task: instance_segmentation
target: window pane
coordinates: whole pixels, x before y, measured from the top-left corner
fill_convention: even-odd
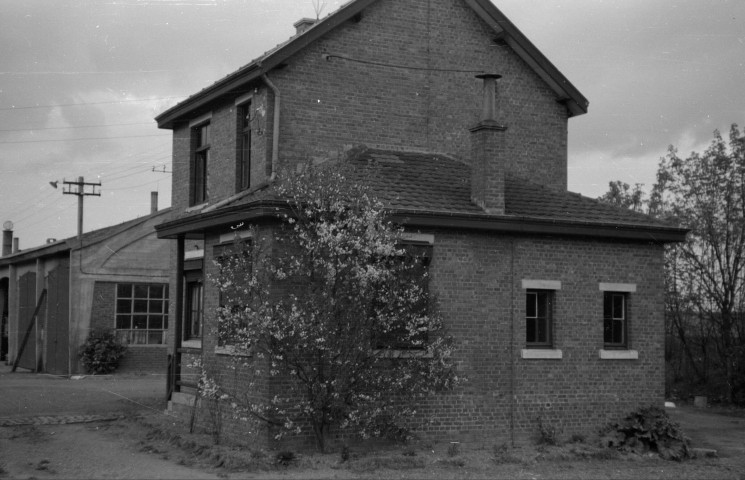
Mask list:
[[[526,342],[531,343],[536,342],[536,323],[535,319],[527,319],[526,324]]]
[[[131,325],[131,316],[127,315],[117,315],[116,320],[116,328],[119,329],[128,329],[132,328]]]
[[[613,318],[618,319],[624,319],[624,295],[614,294],[613,297]]]
[[[613,326],[612,336],[613,340],[612,343],[620,344],[624,344],[623,327],[623,321],[619,320],[613,320],[612,324]]]
[[[134,297],[137,298],[144,299],[148,298],[148,286],[146,285],[135,285],[134,290]]]
[[[137,329],[147,329],[147,316],[145,315],[135,315],[131,318],[133,318],[133,327]]]
[[[538,312],[537,316],[542,319],[548,318],[549,298],[548,292],[538,292],[537,297],[537,306]]]
[[[164,290],[165,290],[163,285],[152,285],[149,287],[150,293],[150,298],[163,298]]]
[[[526,317],[535,318],[537,315],[537,294],[528,292],[526,298]]]
[[[134,306],[133,311],[139,313],[145,313],[149,310],[147,310],[148,306],[148,301],[146,300],[135,300],[134,302]]]
[[[163,301],[161,300],[151,300],[149,303],[149,312],[152,313],[163,313]]]
[[[118,284],[117,287],[117,297],[131,297],[132,295],[132,285],[130,284]]]
[[[603,296],[603,317],[607,319],[608,318],[612,318],[612,293],[605,292]]]
[[[121,300],[121,299],[116,301],[116,313],[121,314],[127,314],[132,312],[132,301],[129,299]]]
[[[163,317],[159,315],[150,315],[149,318],[149,329],[162,329],[163,327]]]
[[[548,343],[548,322],[546,318],[541,318],[537,320],[537,328],[536,341],[540,343]]]

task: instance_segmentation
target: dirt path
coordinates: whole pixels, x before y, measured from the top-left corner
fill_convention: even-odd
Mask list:
[[[725,458],[742,459],[745,472],[745,417],[721,414],[712,409],[703,409],[691,407],[680,407],[673,409],[667,409],[668,413],[673,420],[681,424],[687,436],[691,439],[694,446],[704,448],[715,449],[720,457]]]
[[[139,442],[130,436],[132,432],[126,431],[128,426],[121,422],[100,422],[102,423],[6,427],[0,428],[0,478],[5,477],[18,479],[73,478],[160,479],[218,479],[216,474],[178,464],[170,457],[168,452],[154,450],[149,444]]]

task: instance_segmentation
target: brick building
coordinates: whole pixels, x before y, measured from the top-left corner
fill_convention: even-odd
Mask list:
[[[380,174],[371,185],[392,212],[392,217],[431,248],[430,287],[438,296],[447,327],[456,339],[455,359],[469,383],[421,408],[435,419],[421,433],[450,438],[534,434],[539,416],[559,424],[566,433],[589,430],[640,405],[662,404],[664,388],[663,245],[683,240],[686,232],[633,212],[619,210],[567,191],[567,120],[587,112],[588,101],[489,0],[353,0],[320,21],[303,19],[291,39],[158,116],[159,127],[173,130],[173,219],[157,227],[159,237],[174,240],[171,317],[173,365],[169,382],[174,410],[191,402],[193,387],[184,365],[199,354],[212,363],[224,361],[211,329],[219,293],[204,278],[214,271],[214,258],[235,236],[232,226],[254,223],[271,232],[275,205],[271,185],[277,174],[302,162],[334,160],[378,165]],[[260,394],[272,395],[270,385]]]
[[[157,210],[157,195],[153,194],[151,214],[121,224],[84,233],[81,239],[76,237],[60,240],[51,240],[42,246],[21,250],[9,248],[12,230],[4,230],[4,247],[0,262],[0,306],[3,312],[3,329],[7,334],[7,345],[3,345],[4,360],[21,368],[56,374],[86,373],[76,354],[91,330],[98,329],[114,332],[129,347],[116,372],[134,373],[155,372],[166,374],[167,364],[166,339],[168,320],[169,284],[169,246],[156,238],[154,226],[168,219],[172,209]]]

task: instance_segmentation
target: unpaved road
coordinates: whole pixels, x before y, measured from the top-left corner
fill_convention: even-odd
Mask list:
[[[130,420],[138,416],[156,419],[158,424],[172,427],[176,435],[188,435],[184,425],[165,415],[164,382],[162,377],[139,376],[88,377],[76,380],[32,374],[11,374],[0,366],[0,426],[0,447],[0,478],[38,479],[107,478],[136,479],[293,478],[422,478],[508,478],[623,479],[627,478],[704,479],[715,478],[745,480],[745,416],[716,414],[711,411],[686,407],[668,411],[674,420],[680,422],[696,447],[715,448],[722,458],[697,460],[678,463],[645,458],[635,461],[622,459],[602,460],[553,460],[534,462],[494,462],[494,452],[487,450],[468,452],[456,459],[450,458],[444,452],[438,452],[438,460],[430,462],[424,451],[413,457],[395,456],[396,462],[419,462],[428,466],[400,470],[350,470],[338,464],[338,455],[306,456],[305,463],[286,470],[249,471],[215,468],[214,463],[173,445],[168,438],[153,438],[147,423]],[[76,416],[113,415],[125,417],[119,420],[82,423],[52,424]],[[30,424],[10,425],[22,421]]]

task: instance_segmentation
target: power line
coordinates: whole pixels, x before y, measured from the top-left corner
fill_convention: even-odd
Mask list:
[[[152,135],[141,135],[123,136],[101,137],[94,137],[76,138],[66,139],[44,140],[9,141],[1,141],[0,144],[14,144],[37,143],[66,142],[97,140],[108,140],[132,138],[160,137],[163,138],[170,137],[170,134],[154,134]]]
[[[0,107],[0,111],[24,110],[28,109],[47,108],[61,107],[82,106],[94,105],[113,104],[125,103],[142,102],[147,102],[157,100],[182,99],[187,97],[185,96],[174,96],[170,97],[166,97],[152,98],[110,101],[98,102],[84,102],[65,104],[36,105],[34,106],[22,106]]]
[[[15,129],[0,129],[0,132],[26,132],[38,130],[63,130],[68,129],[91,128],[97,128],[119,126],[149,125],[151,125],[155,122],[142,122],[128,123],[112,124],[90,125],[73,126],[59,127],[39,127],[35,128]]]

